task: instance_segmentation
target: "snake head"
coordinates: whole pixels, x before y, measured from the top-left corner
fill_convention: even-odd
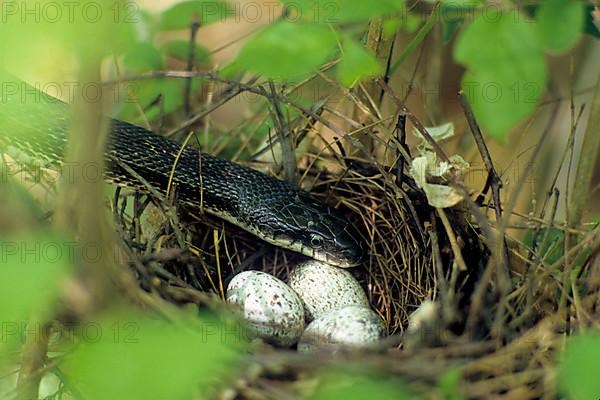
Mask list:
[[[333,265],[344,268],[353,267],[361,264],[364,260],[364,252],[358,232],[353,225],[345,219],[341,218],[335,210],[330,210],[331,214],[323,216],[318,220],[308,226],[306,240],[310,244],[308,250],[305,254],[309,255],[318,260]]]
[[[235,205],[231,207],[239,217],[230,221],[253,233],[264,240],[277,246],[300,253],[331,265],[344,268],[360,265],[363,261],[365,253],[361,244],[361,235],[343,214],[319,201],[306,192],[291,186],[284,182],[254,171],[251,179],[246,182],[239,182]]]
[[[289,222],[287,226],[290,231],[294,231],[294,240],[289,242],[289,246],[284,246],[323,262],[339,267],[346,268],[360,265],[364,260],[364,252],[358,231],[341,213],[319,202],[306,193],[299,191],[295,197],[295,201],[284,206],[281,211]]]

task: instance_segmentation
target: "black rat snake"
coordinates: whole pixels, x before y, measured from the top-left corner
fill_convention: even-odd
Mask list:
[[[148,183],[162,194],[166,194],[172,172],[172,185],[177,188],[177,200],[187,207],[200,207],[208,213],[230,222],[270,243],[340,267],[350,267],[360,263],[363,255],[356,231],[340,213],[315,199],[307,193],[279,180],[238,164],[200,152],[190,147],[183,148],[176,142],[129,123],[112,118],[105,156],[107,168],[104,178],[116,184],[146,191]],[[19,162],[55,167],[62,165],[71,108],[65,103],[36,91],[30,86],[11,76],[0,74],[2,79],[0,109],[0,150]]]

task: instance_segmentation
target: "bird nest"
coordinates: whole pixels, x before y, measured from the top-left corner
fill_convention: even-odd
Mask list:
[[[502,212],[502,207],[484,193],[474,200],[459,180],[445,180],[465,197],[454,207],[433,207],[425,192],[403,166],[415,160],[399,140],[373,147],[370,157],[347,156],[353,146],[309,146],[295,155],[299,185],[324,202],[342,210],[362,234],[369,256],[363,266],[350,270],[365,289],[371,305],[385,322],[388,337],[372,348],[332,355],[320,354],[307,356],[290,350],[262,347],[250,356],[252,366],[225,391],[232,398],[279,398],[303,394],[312,377],[322,368],[353,368],[400,378],[415,392],[432,399],[448,396],[446,380],[465,398],[490,398],[503,394],[513,398],[554,398],[557,392],[554,357],[564,335],[577,328],[599,324],[600,270],[592,271],[593,258],[589,253],[571,288],[583,288],[578,294],[565,287],[559,273],[567,256],[571,259],[598,245],[598,231],[581,232],[570,252],[549,264],[546,259],[555,249],[547,244],[547,224],[541,220],[524,218],[537,232],[532,244],[524,244],[506,234],[488,216],[491,210]],[[269,245],[238,228],[194,210],[176,210],[176,189],[173,198],[156,203],[145,196],[117,191],[112,203],[120,238],[128,250],[131,265],[142,289],[174,303],[213,307],[224,300],[226,286],[234,275],[244,270],[261,270],[285,280],[292,267],[304,257]],[[307,126],[288,128],[295,138],[319,137],[319,115]],[[490,168],[487,189],[499,190],[498,176]],[[433,301],[428,313],[410,316],[426,300]],[[268,168],[272,164],[247,162],[253,167]],[[382,154],[398,154],[391,163]],[[389,136],[395,136],[396,125],[390,127]],[[247,140],[235,154],[244,153]],[[341,139],[334,137],[332,142],[339,144]]]

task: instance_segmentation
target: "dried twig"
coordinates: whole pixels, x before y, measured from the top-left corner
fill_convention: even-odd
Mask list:
[[[411,121],[415,127],[432,148],[440,159],[441,160],[450,163],[450,161],[447,156],[436,141],[434,140],[423,125],[415,115],[408,109],[406,105],[394,92],[387,84],[386,82],[379,78],[378,82],[386,92],[392,99],[396,105]]]
[[[294,138],[283,115],[279,102],[277,98],[277,93],[273,81],[269,81],[269,87],[273,97],[272,106],[273,106],[272,119],[275,125],[279,139],[281,150],[282,163],[285,181],[294,186],[297,186],[296,158],[295,153]]]
[[[201,24],[195,17],[190,26],[190,31],[189,46],[187,64],[187,71],[192,71],[195,65],[196,57],[196,36]],[[191,110],[191,95],[192,77],[186,79],[184,89],[184,111],[186,116],[190,114]]]
[[[488,172],[488,178],[486,181],[486,186],[480,195],[482,197],[487,190],[488,183],[491,187],[497,221],[502,221],[502,212],[500,190],[502,186],[502,182],[494,166],[488,149],[480,129],[479,125],[476,120],[470,105],[462,92],[459,95],[460,102],[466,117],[475,141]],[[509,272],[509,262],[508,249],[505,237],[504,232],[500,232],[501,245],[498,253],[502,258],[502,277],[498,278],[503,280],[499,285],[508,292],[510,283]]]

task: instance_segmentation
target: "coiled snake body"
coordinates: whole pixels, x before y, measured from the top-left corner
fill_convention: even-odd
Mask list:
[[[195,207],[232,223],[270,243],[340,267],[349,267],[361,263],[362,253],[356,231],[337,211],[316,200],[307,193],[279,180],[238,164],[185,147],[183,151],[178,143],[131,124],[112,119],[105,157],[107,166],[106,179],[116,184],[146,191],[148,183],[165,195],[172,172],[172,185],[177,188],[177,199],[186,206]],[[35,89],[13,77],[9,84],[3,81],[0,106],[0,150],[20,162],[42,163],[49,166],[61,166],[64,152],[71,107],[47,95],[32,96]]]

